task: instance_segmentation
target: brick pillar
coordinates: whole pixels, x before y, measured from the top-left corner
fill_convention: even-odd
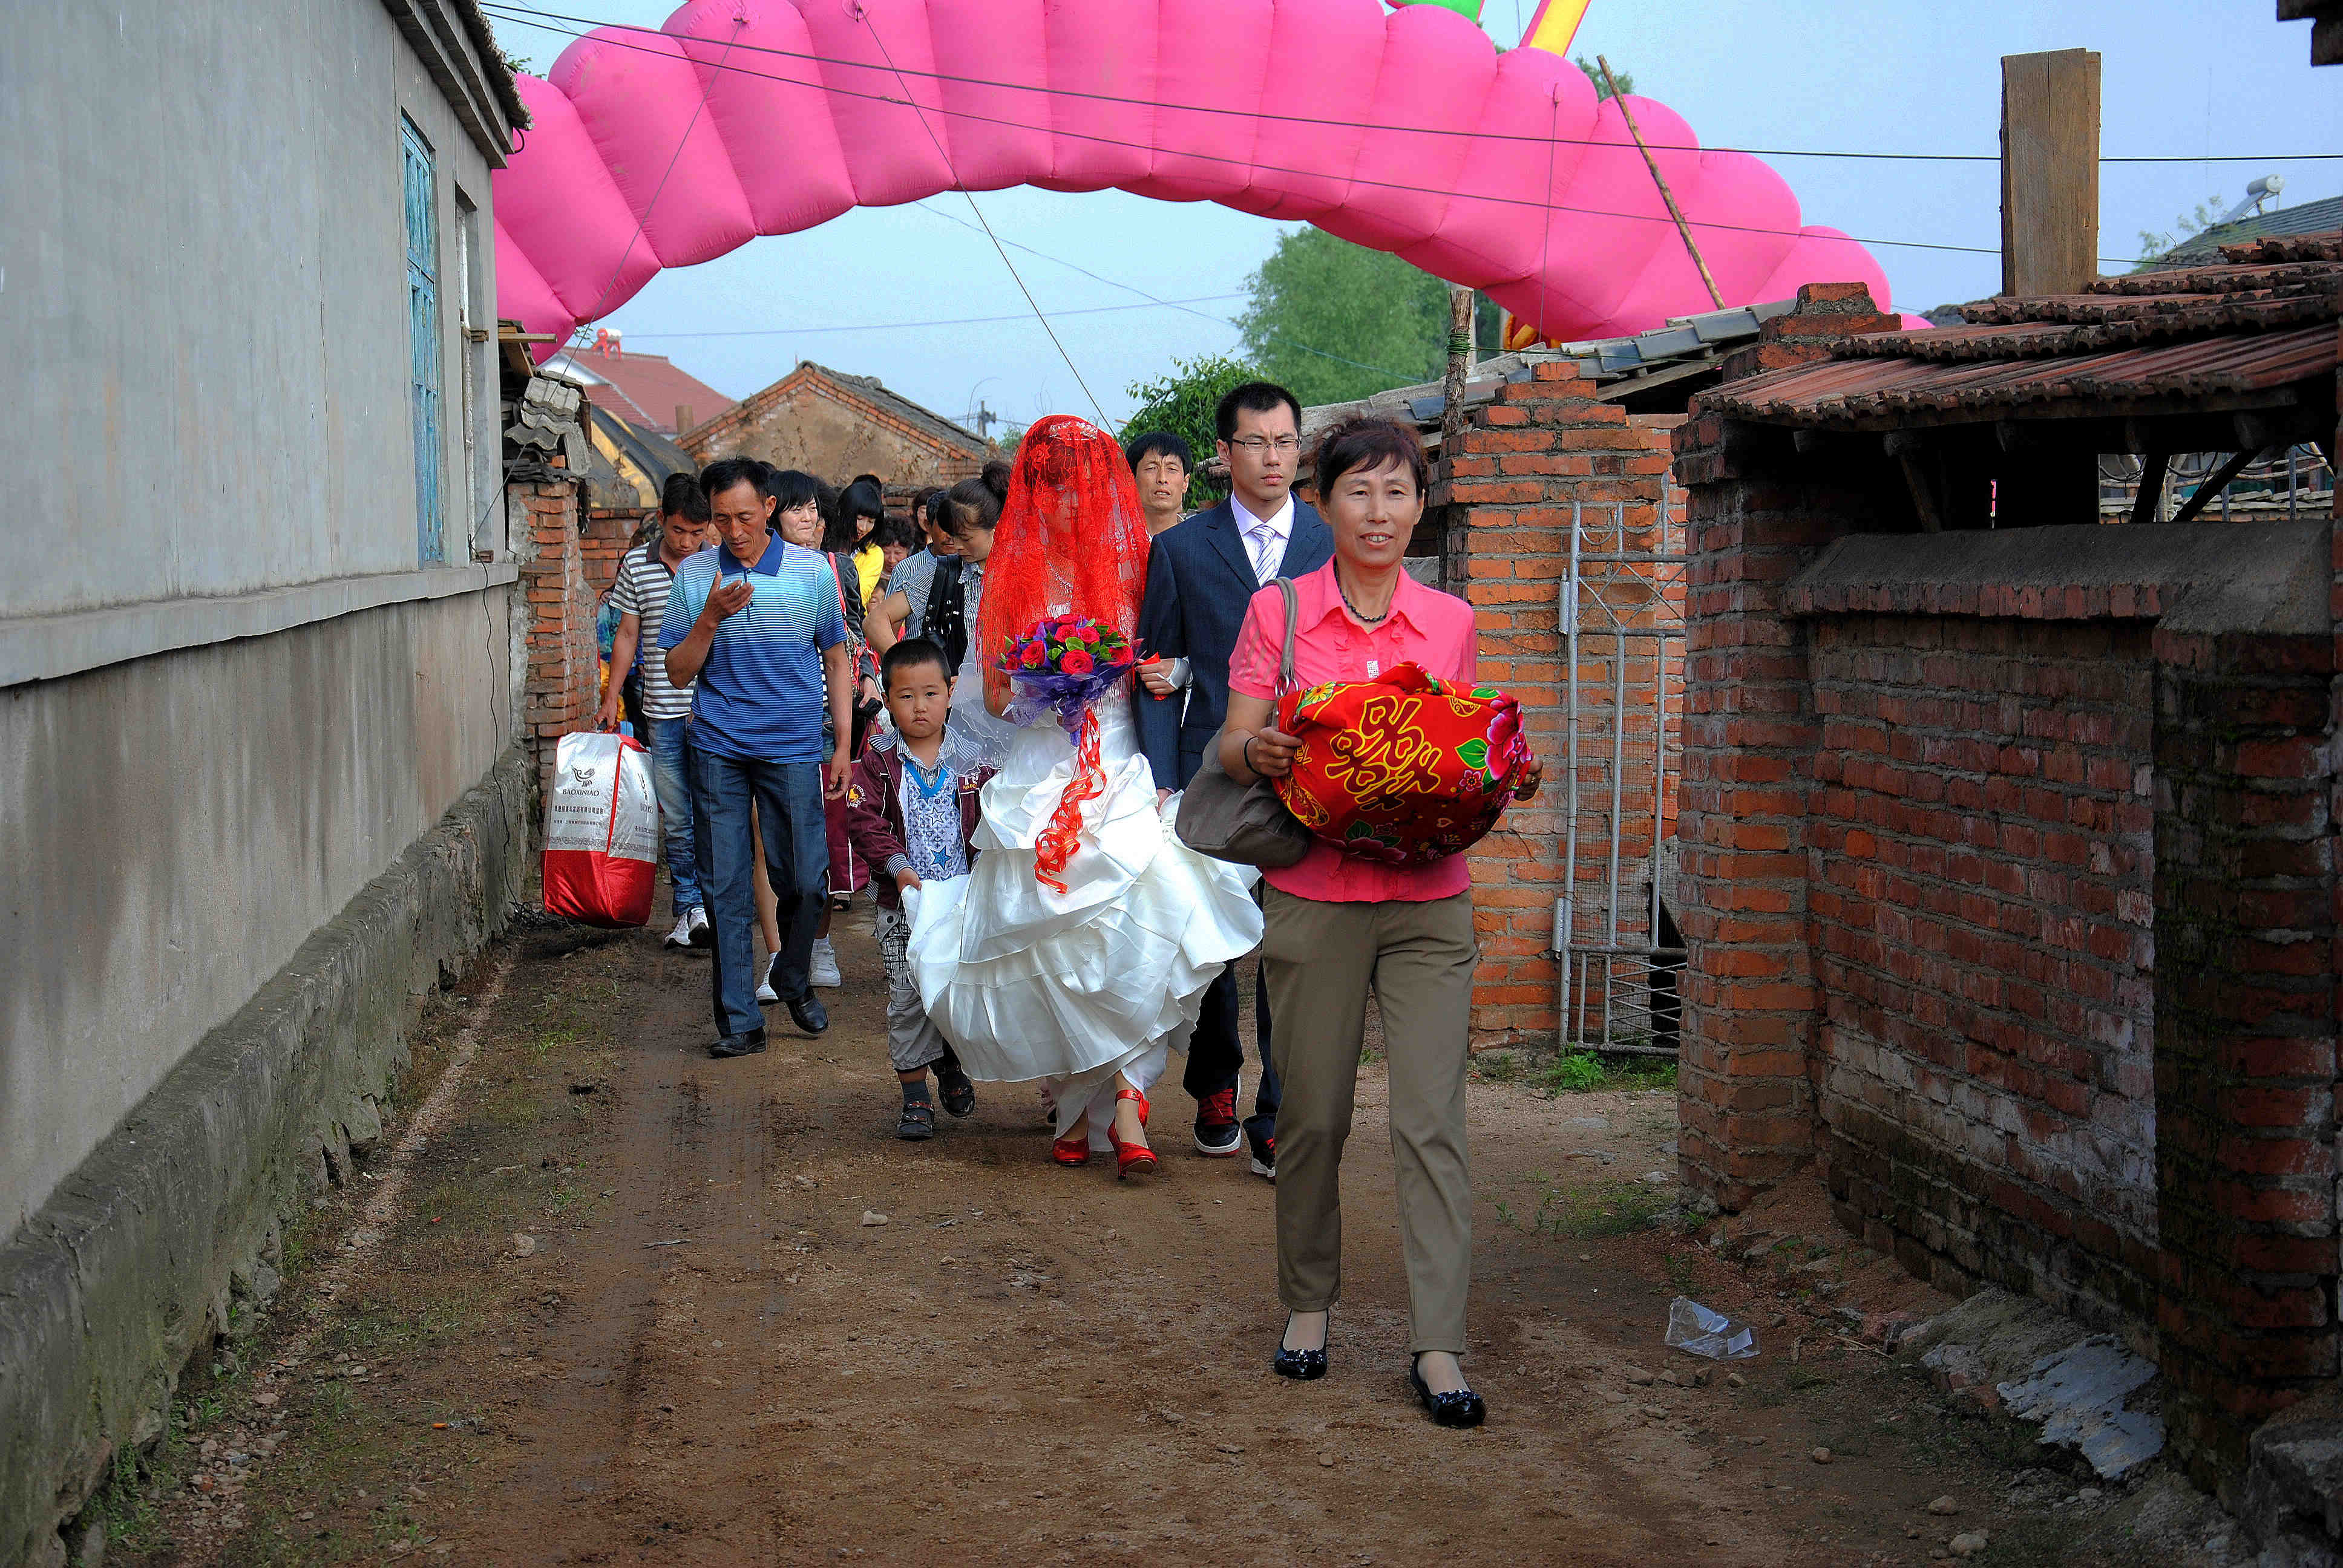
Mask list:
[[[598,694],[599,658],[594,626],[595,602],[585,574],[578,524],[579,484],[561,477],[511,485],[509,493],[528,521],[520,574],[529,617],[525,717],[528,733],[536,749],[541,791],[549,782],[557,739],[590,722]]]
[[[2334,638],[2195,634],[2157,630],[2155,980],[2159,1364],[2180,1395],[2171,1427],[2181,1459],[2202,1485],[2239,1470],[2251,1427],[2337,1373],[2337,907],[2334,730],[2329,711]]]
[[[1512,691],[1523,704],[1525,731],[1546,769],[1546,785],[1536,800],[1510,806],[1500,828],[1470,855],[1483,960],[1475,979],[1473,1036],[1475,1048],[1555,1039],[1557,969],[1552,952],[1554,900],[1563,890],[1565,715],[1560,597],[1567,570],[1572,504],[1607,509],[1624,503],[1630,534],[1645,552],[1657,549],[1664,476],[1670,461],[1667,429],[1635,421],[1616,405],[1595,401],[1595,387],[1567,362],[1534,366],[1532,380],[1502,386],[1493,402],[1473,410],[1430,501],[1463,508],[1465,596],[1476,608],[1482,680]],[[1624,810],[1647,857],[1653,830],[1647,789]],[[1581,879],[1592,887],[1604,876],[1598,857],[1582,854]],[[1641,687],[1668,674],[1646,671]]]
[[[615,582],[618,563],[645,517],[641,508],[603,508],[590,509],[578,532],[579,548],[586,585],[590,595],[598,596]]]
[[[1830,463],[1796,461],[1786,432],[1728,425],[1694,399],[1692,418],[1675,432],[1675,476],[1687,488],[1688,589],[1684,755],[1679,811],[1681,923],[1687,947],[1679,1076],[1680,1166],[1686,1182],[1735,1211],[1810,1160],[1818,1148],[1815,1045],[1817,1005],[1808,926],[1807,791],[1832,785],[1836,759],[1817,756],[1820,737],[1802,630],[1784,606],[1784,586],[1835,538],[1877,525],[1876,499]],[[1728,360],[1728,376],[1767,372],[1827,357],[1832,337],[1895,328],[1896,318],[1879,315],[1862,285],[1806,285],[1795,312],[1767,324],[1765,337]]]

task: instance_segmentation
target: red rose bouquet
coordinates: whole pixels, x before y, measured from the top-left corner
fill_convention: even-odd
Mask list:
[[[1061,876],[1077,844],[1081,805],[1103,792],[1095,705],[1118,687],[1136,665],[1129,638],[1104,621],[1070,615],[1046,618],[1020,637],[1006,638],[1000,668],[1009,678],[1012,696],[1003,718],[1021,728],[1053,713],[1075,747],[1076,767],[1047,828],[1037,841],[1037,879],[1062,894],[1068,890]]]

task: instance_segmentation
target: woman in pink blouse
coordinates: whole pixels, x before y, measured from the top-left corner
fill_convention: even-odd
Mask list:
[[[1459,855],[1421,868],[1395,868],[1350,857],[1322,841],[1296,866],[1265,872],[1263,965],[1277,1030],[1272,1050],[1284,1090],[1278,1127],[1277,1221],[1280,1294],[1291,1313],[1272,1369],[1290,1378],[1323,1376],[1329,1311],[1340,1289],[1339,1163],[1351,1122],[1368,989],[1373,987],[1387,1040],[1391,1134],[1411,1301],[1411,1382],[1433,1420],[1445,1426],[1479,1425],[1486,1409],[1461,1373],[1471,1256],[1463,1081],[1473,976],[1477,960],[1467,860]],[[1473,609],[1463,600],[1421,585],[1403,570],[1403,556],[1424,507],[1427,462],[1414,430],[1387,420],[1354,419],[1328,433],[1314,459],[1321,510],[1335,534],[1334,559],[1299,580],[1294,658],[1299,685],[1372,678],[1411,660],[1436,677],[1473,684],[1477,657]],[[1273,585],[1253,598],[1231,661],[1229,709],[1220,740],[1222,764],[1239,783],[1289,773],[1299,740],[1273,728],[1284,602]],[[1534,766],[1516,792],[1527,799],[1540,782]]]

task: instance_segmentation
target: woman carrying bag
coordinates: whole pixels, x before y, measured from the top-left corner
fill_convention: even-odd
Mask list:
[[[1475,945],[1468,864],[1462,853],[1408,866],[1353,856],[1321,839],[1286,866],[1265,856],[1263,966],[1277,1029],[1272,1049],[1284,1091],[1278,1126],[1277,1224],[1280,1293],[1291,1314],[1272,1366],[1281,1375],[1309,1380],[1326,1373],[1329,1312],[1341,1289],[1340,1162],[1350,1129],[1369,988],[1382,1010],[1387,1047],[1391,1133],[1411,1303],[1411,1382],[1429,1415],[1443,1426],[1479,1425],[1486,1410],[1462,1374],[1470,1266],[1470,1195],[1463,1085]],[[1291,775],[1301,739],[1273,727],[1288,624],[1293,677],[1304,689],[1332,681],[1372,681],[1409,662],[1437,678],[1472,686],[1478,658],[1473,609],[1463,600],[1419,584],[1403,570],[1403,556],[1423,508],[1428,465],[1414,430],[1388,421],[1358,419],[1336,427],[1320,444],[1315,463],[1322,515],[1334,531],[1334,559],[1294,581],[1292,614],[1281,584],[1253,598],[1231,661],[1229,707],[1218,754],[1232,786]],[[1535,793],[1539,770],[1532,761],[1513,784],[1517,799]]]

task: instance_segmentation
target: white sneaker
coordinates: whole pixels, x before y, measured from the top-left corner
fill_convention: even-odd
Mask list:
[[[712,947],[713,938],[712,930],[704,908],[695,905],[688,912],[690,922],[689,945],[696,949],[706,950]]]
[[[755,993],[758,1003],[764,1005],[777,1004],[780,1000],[771,982],[772,970],[778,955],[773,960],[769,960]]]
[[[675,926],[665,940],[664,946],[669,949],[688,949],[690,945],[694,915],[700,912],[692,909],[687,909],[679,914]]]
[[[820,938],[813,942],[809,968],[809,983],[816,987],[837,988],[842,986],[842,980],[830,939]]]

